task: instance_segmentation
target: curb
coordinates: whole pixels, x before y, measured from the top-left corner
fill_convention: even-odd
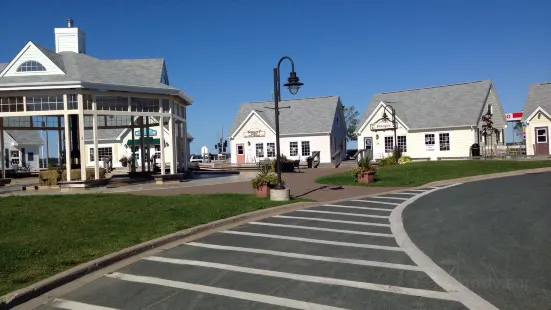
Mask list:
[[[46,293],[54,289],[100,269],[107,267],[123,260],[175,241],[212,230],[224,228],[226,226],[237,226],[256,219],[257,218],[263,218],[275,214],[287,212],[319,204],[318,202],[299,202],[271,208],[259,210],[204,224],[180,231],[148,241],[142,243],[79,265],[24,288],[0,297],[0,310],[10,309]]]

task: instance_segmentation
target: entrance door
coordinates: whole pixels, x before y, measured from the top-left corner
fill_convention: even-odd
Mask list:
[[[549,142],[548,127],[537,127],[539,128],[535,128],[535,135],[536,141],[535,146],[536,150],[535,155],[540,156],[545,155],[549,155]]]
[[[236,144],[237,153],[236,151],[237,157],[237,162],[238,164],[245,163],[245,159],[244,144]]]
[[[366,150],[364,155],[371,159],[372,161],[373,157],[373,152],[372,137],[365,137],[364,140],[364,149]]]

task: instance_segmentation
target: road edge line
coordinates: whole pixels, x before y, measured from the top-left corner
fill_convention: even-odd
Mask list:
[[[456,295],[456,300],[462,303],[470,309],[475,310],[499,310],[499,309],[470,290],[450,275],[438,265],[412,242],[404,228],[402,214],[404,209],[409,205],[418,199],[424,196],[440,190],[463,184],[457,183],[426,191],[413,197],[397,206],[391,213],[390,218],[391,230],[395,237],[398,244],[411,259],[416,264],[434,281],[445,290],[451,294]]]

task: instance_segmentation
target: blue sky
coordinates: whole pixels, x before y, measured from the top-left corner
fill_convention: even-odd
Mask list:
[[[243,0],[118,1],[33,1],[24,2],[2,1],[2,12],[11,12],[2,16],[0,62],[9,62],[29,39],[54,50],[53,27],[64,27],[66,18],[71,17],[87,33],[87,54],[102,59],[131,58],[166,58],[170,84],[187,92],[195,101],[188,111],[189,131],[196,138],[192,145],[192,152],[198,152],[202,144],[212,149],[222,125],[227,135],[240,102],[269,100],[273,89],[272,70],[281,56],[288,55],[294,59],[298,75],[305,84],[296,97],[340,95],[344,105],[353,105],[362,113],[374,93],[486,79],[493,79],[505,112],[521,111],[529,84],[551,80],[551,2],[546,0],[503,1],[475,0],[456,1],[286,0],[273,1]],[[286,62],[282,68],[282,75],[288,74],[290,67]],[[281,95],[286,99],[292,96],[286,92]],[[56,154],[55,147],[51,142],[50,149]]]

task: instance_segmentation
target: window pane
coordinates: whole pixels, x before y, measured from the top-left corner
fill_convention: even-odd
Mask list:
[[[264,156],[263,143],[257,143],[256,146],[256,156],[259,158],[264,158]]]
[[[440,133],[439,136],[440,151],[446,151],[450,150],[450,140],[449,133]]]
[[[304,156],[310,156],[310,145],[309,141],[302,141],[301,144],[301,155]]]
[[[276,157],[275,147],[275,143],[267,143],[267,157]]]
[[[435,143],[435,135],[433,134],[425,134],[425,144],[428,145],[434,145]]]
[[[237,153],[238,155],[242,155],[244,154],[244,150],[243,145],[238,145],[237,148]]]
[[[385,153],[392,153],[392,152],[394,148],[394,141],[392,136],[390,137],[385,137],[384,144],[385,142]]]
[[[403,152],[407,152],[407,141],[406,136],[397,136],[397,144],[398,148],[402,150]]]
[[[298,154],[298,142],[290,142],[290,156],[297,156]]]

